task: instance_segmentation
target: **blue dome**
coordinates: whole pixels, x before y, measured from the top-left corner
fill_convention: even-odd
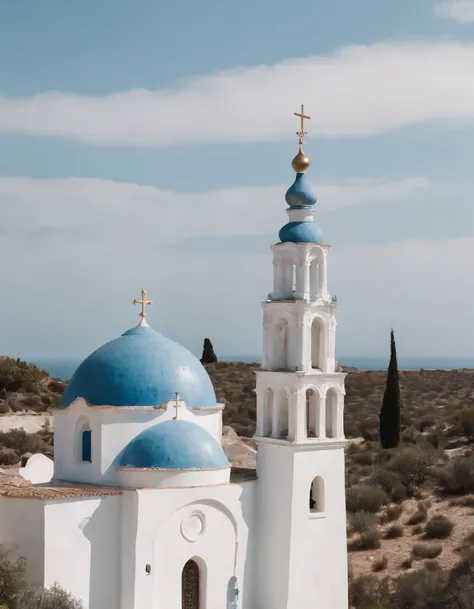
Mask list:
[[[205,429],[194,423],[183,420],[168,420],[145,430],[133,439],[124,450],[119,461],[119,467],[170,469],[212,469],[229,467],[229,462],[222,448],[218,443]]]
[[[294,209],[306,209],[310,208],[312,209],[317,201],[317,197],[312,188],[305,174],[303,173],[297,173],[295,180],[291,187],[288,190],[285,197],[287,204]]]
[[[173,398],[177,391],[190,407],[216,407],[215,393],[208,374],[198,359],[182,346],[164,337],[150,327],[137,326],[99,348],[84,360],[76,370],[68,385],[61,401],[60,407],[68,406],[76,397],[81,397],[92,405],[131,406],[157,406]]]
[[[279,233],[279,238],[282,243],[286,242],[301,243],[322,243],[324,242],[322,233],[319,227],[312,222],[300,221],[302,222],[290,222],[283,226]]]

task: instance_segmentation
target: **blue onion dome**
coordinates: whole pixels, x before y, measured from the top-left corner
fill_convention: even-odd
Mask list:
[[[295,180],[288,190],[285,197],[287,204],[293,209],[313,209],[317,201],[317,197],[310,184],[305,173],[297,173]]]
[[[302,222],[290,222],[283,226],[279,233],[279,238],[281,243],[289,242],[296,243],[323,243],[324,241],[322,233],[320,228],[312,222],[300,221]]]
[[[176,393],[191,407],[216,407],[216,397],[210,378],[199,360],[184,347],[161,335],[149,326],[139,325],[97,349],[82,362],[73,375],[61,400],[60,407],[66,407],[78,397],[83,398],[89,405],[132,406],[157,406],[172,399]]]
[[[183,469],[215,469],[228,468],[230,464],[221,446],[204,428],[194,423],[183,420],[168,420],[147,429],[134,438],[126,447],[119,458],[119,467],[128,468]]]

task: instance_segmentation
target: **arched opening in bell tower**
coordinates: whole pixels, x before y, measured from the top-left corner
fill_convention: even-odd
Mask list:
[[[311,484],[309,496],[309,503],[310,513],[323,513],[325,510],[324,483],[323,479],[319,475],[313,479]]]
[[[335,388],[331,388],[327,391],[326,398],[326,438],[333,438],[337,437],[337,433],[338,399],[338,393]]]
[[[310,268],[310,297],[313,301],[318,299],[319,295],[320,273],[320,262],[318,257],[311,259]]]
[[[274,393],[271,388],[267,388],[264,393],[263,404],[263,432],[264,436],[271,436],[272,432],[272,425],[274,414]]]
[[[312,368],[317,370],[324,371],[324,367],[326,355],[326,325],[324,321],[321,317],[314,317],[311,328],[311,360]]]

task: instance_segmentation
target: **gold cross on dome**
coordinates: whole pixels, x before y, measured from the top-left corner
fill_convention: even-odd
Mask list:
[[[140,300],[134,299],[133,301],[133,305],[140,304],[142,309],[139,315],[144,321],[146,317],[146,307],[152,305],[153,301],[147,299],[147,293],[145,289],[141,290],[142,299]]]
[[[305,119],[309,120],[312,118],[309,116],[304,114],[304,106],[302,103],[301,108],[301,113],[294,112],[294,115],[300,118],[301,122],[300,123],[300,130],[296,132],[297,136],[300,138],[300,142],[304,137],[307,133],[304,129],[304,121]]]
[[[180,418],[180,414],[179,410],[180,408],[179,396],[177,392],[175,394],[175,409],[176,413],[174,418],[175,420],[179,420]]]

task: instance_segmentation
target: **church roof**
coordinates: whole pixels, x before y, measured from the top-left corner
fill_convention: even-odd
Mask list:
[[[279,233],[279,238],[282,243],[288,242],[297,243],[322,243],[324,242],[322,233],[319,227],[312,222],[302,221],[292,221],[283,226]]]
[[[60,407],[66,407],[78,397],[82,398],[89,404],[95,406],[107,405],[114,406],[156,406],[168,401],[178,392],[182,399],[191,407],[216,407],[216,396],[210,379],[206,371],[197,358],[182,346],[158,333],[145,323],[127,331],[121,336],[105,344],[88,356],[79,366],[71,379],[61,400]]]
[[[147,469],[219,469],[231,466],[221,446],[205,429],[198,425],[185,420],[177,419],[157,424],[145,430],[133,439],[124,450],[120,458],[119,467]]]
[[[313,208],[317,201],[317,197],[312,187],[304,173],[297,173],[294,183],[290,187],[287,191],[285,198],[286,201],[289,206],[294,209],[304,209]]]

